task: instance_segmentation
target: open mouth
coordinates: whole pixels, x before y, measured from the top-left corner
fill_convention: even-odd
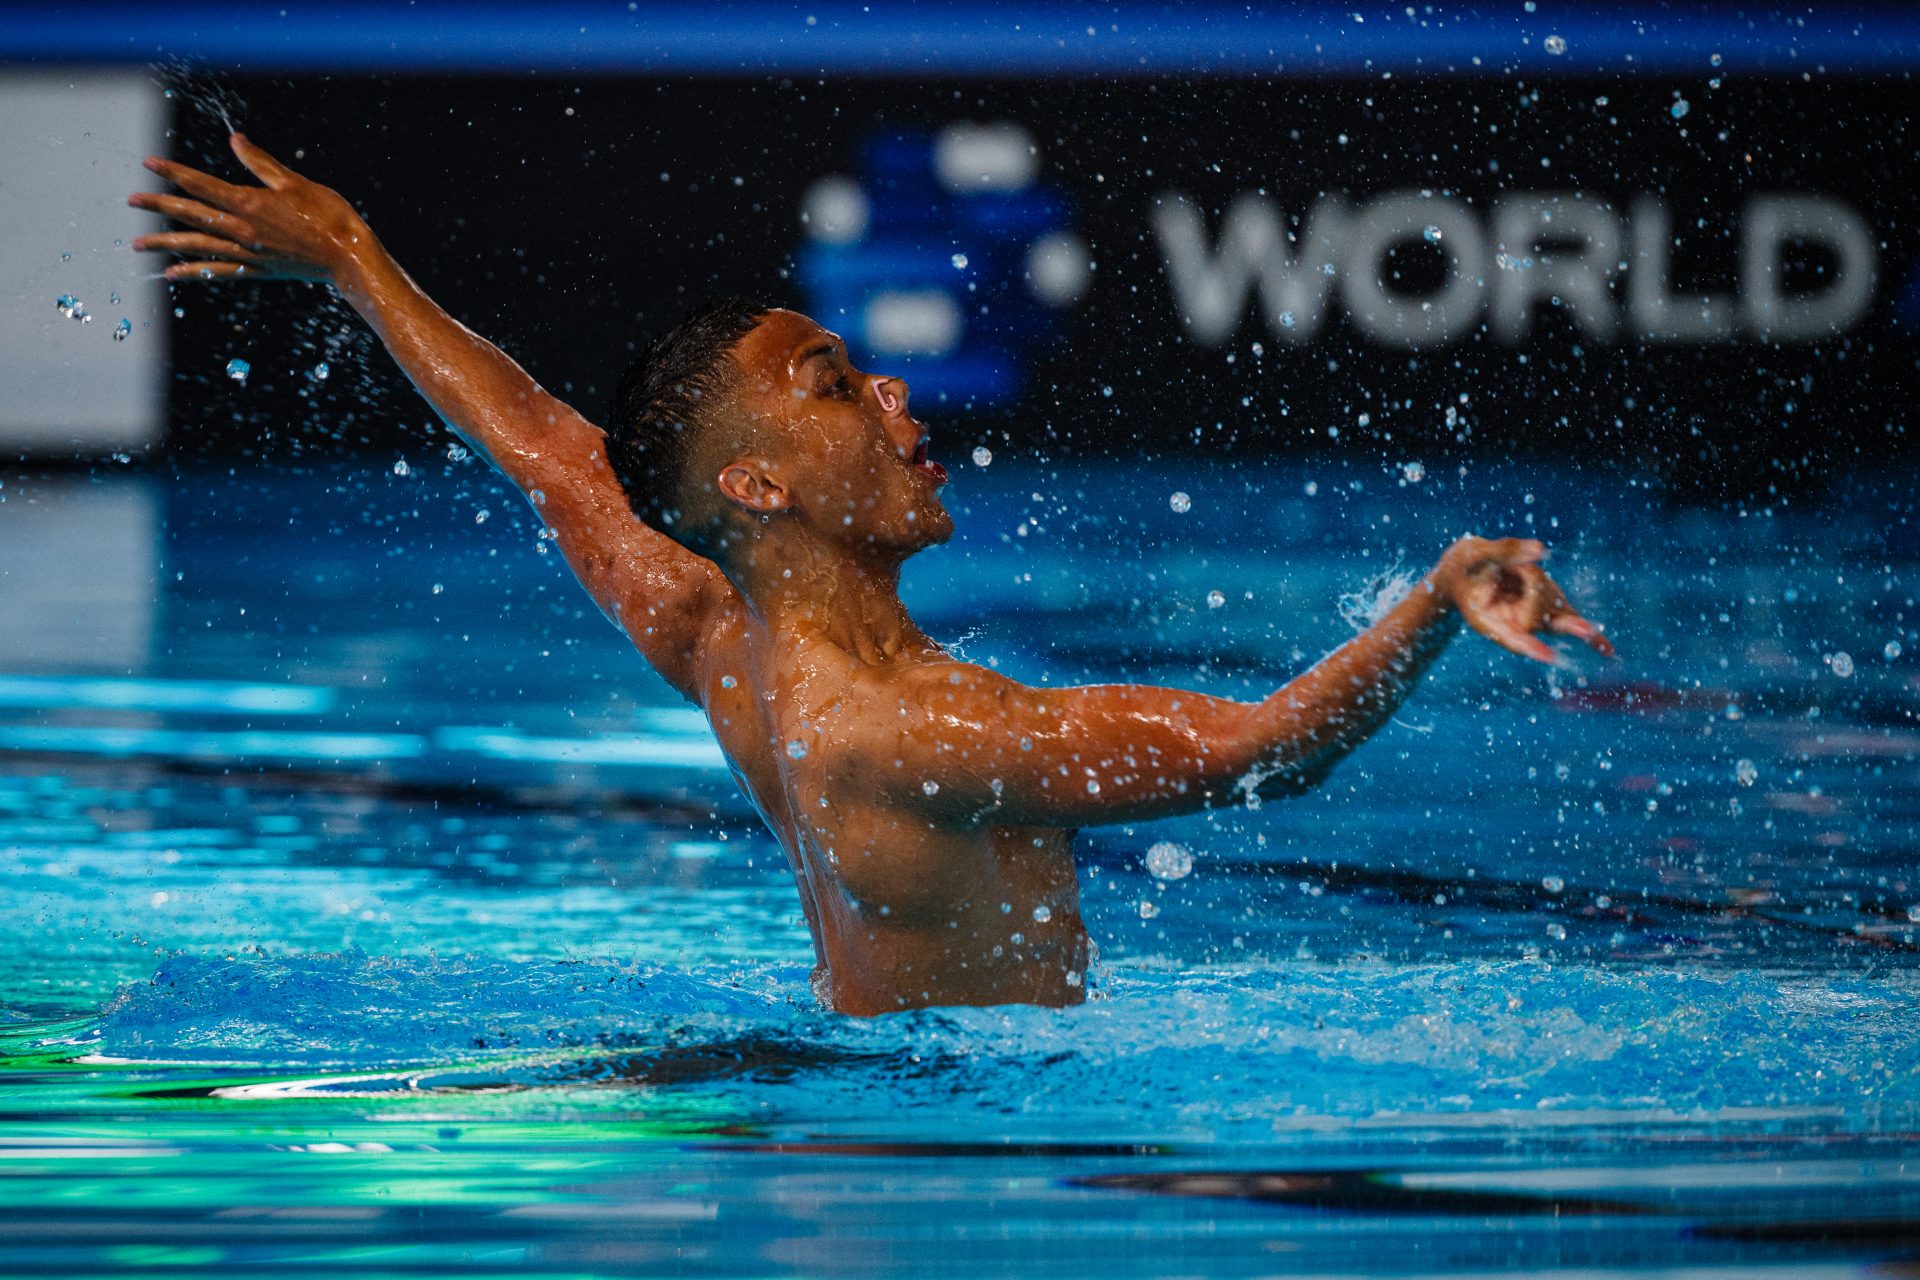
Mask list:
[[[929,460],[927,440],[922,439],[916,445],[909,459],[909,465],[931,476],[936,484],[944,484],[948,478],[947,472],[941,464]]]

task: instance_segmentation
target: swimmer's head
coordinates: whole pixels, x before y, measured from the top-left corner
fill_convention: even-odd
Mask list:
[[[769,535],[797,536],[856,554],[895,561],[951,536],[952,523],[937,494],[945,473],[926,459],[926,430],[910,413],[905,381],[857,371],[838,337],[797,312],[728,300],[703,309],[647,348],[619,382],[609,433],[609,458],[639,517],[685,546],[725,563],[736,548]]]

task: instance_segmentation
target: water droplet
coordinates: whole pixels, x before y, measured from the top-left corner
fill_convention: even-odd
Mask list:
[[[1673,119],[1678,120],[1684,118],[1691,110],[1690,104],[1684,99],[1679,99],[1673,103],[1670,109],[1670,114]]]
[[[1139,902],[1138,911],[1140,916],[1143,920],[1156,918],[1159,913],[1159,909],[1155,903],[1150,900],[1143,900]]]
[[[1742,758],[1735,763],[1735,778],[1739,785],[1750,788],[1757,781],[1758,771],[1756,764],[1752,759]]]
[[[1828,660],[1832,673],[1838,678],[1849,678],[1854,672],[1854,662],[1851,656],[1844,651],[1834,652]]]
[[[470,455],[466,447],[458,443],[450,443],[447,448],[445,456],[449,462],[465,462]]]
[[[930,779],[923,781],[922,788],[924,794],[932,796],[938,793],[940,789],[940,784],[936,781]],[[789,749],[791,755],[791,744]]]
[[[1903,652],[1903,648],[1900,642],[1896,640],[1887,643],[1883,650],[1883,655],[1887,661],[1893,661],[1899,658]]]
[[[1283,328],[1291,328],[1295,327],[1297,322],[1293,313],[1289,310],[1284,310],[1279,317],[1279,322]]]
[[[1427,225],[1422,232],[1423,239],[1428,243],[1439,243],[1443,237],[1441,229],[1436,225]]]
[[[132,327],[130,319],[123,317],[118,321],[113,330],[113,340],[118,341],[123,341],[131,335]]]
[[[491,514],[489,509],[482,508],[475,512],[474,521],[477,524],[483,524],[489,519]]]
[[[976,466],[983,467],[990,465],[993,457],[992,453],[986,446],[976,446],[972,452],[972,460]]]
[[[84,323],[88,322],[91,318],[85,312],[83,304],[75,295],[63,294],[56,297],[56,307],[65,317]]]
[[[250,364],[245,360],[237,357],[229,360],[226,366],[226,373],[229,378],[243,385],[246,383],[250,370]]]
[[[119,304],[122,300],[120,295],[115,291],[110,293],[109,298],[110,304]]]
[[[184,318],[186,313],[184,307],[177,306],[173,309],[172,313],[175,318]]]
[[[1216,609],[1222,607],[1225,602],[1225,597],[1218,589],[1209,591],[1206,600],[1209,607]]]
[[[1555,56],[1563,55],[1567,49],[1567,43],[1564,37],[1557,34],[1550,34],[1543,40],[1543,47],[1548,54]]]
[[[1042,904],[1034,907],[1032,913],[1032,919],[1037,923],[1048,923],[1052,917],[1052,913],[1048,905]]]
[[[444,593],[444,584],[440,583],[434,583],[432,586],[432,594],[438,595]]]
[[[1906,913],[1909,921],[1915,923],[1920,923],[1920,905],[1909,906]]]
[[[1566,928],[1558,922],[1549,922],[1544,930],[1551,939],[1558,941],[1566,939]]]
[[[310,377],[316,382],[325,382],[330,376],[331,371],[328,362],[323,360],[314,366],[310,373]]]
[[[791,759],[798,760],[805,758],[807,754],[807,749],[804,743],[797,739],[791,739],[786,745],[786,753]]]
[[[70,261],[71,257],[71,251],[61,251],[60,255],[61,261]]]
[[[411,469],[407,462],[403,459],[398,459],[393,465],[392,471],[395,476],[404,477],[411,475]]]
[[[1716,67],[1721,66],[1723,62],[1723,58],[1721,54],[1716,52],[1710,55],[1710,64]]]
[[[1419,483],[1424,480],[1426,472],[1423,464],[1416,461],[1411,461],[1402,464],[1400,468],[1404,479],[1409,483]]]
[[[954,253],[951,258],[951,263],[954,268],[960,270],[966,269],[969,263],[967,255],[963,253]]]
[[[1542,878],[1541,883],[1543,889],[1550,894],[1559,894],[1565,890],[1565,882],[1563,878],[1557,875],[1547,875]]]
[[[737,686],[737,680],[732,675],[728,674],[722,676],[720,683],[722,688],[731,689]]]
[[[1189,512],[1191,508],[1191,498],[1185,491],[1176,491],[1169,497],[1169,504],[1172,511],[1181,514]]]
[[[1154,844],[1146,851],[1145,864],[1150,874],[1160,881],[1172,881],[1184,878],[1191,872],[1193,863],[1192,853],[1185,847],[1172,841],[1162,841]]]

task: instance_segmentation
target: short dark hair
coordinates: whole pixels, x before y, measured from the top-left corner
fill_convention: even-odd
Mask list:
[[[680,514],[678,497],[694,441],[710,426],[715,409],[734,385],[734,370],[728,361],[732,349],[772,308],[745,299],[729,297],[703,306],[663,334],[647,342],[617,383],[607,433],[607,457],[636,514],[650,526],[670,534]]]

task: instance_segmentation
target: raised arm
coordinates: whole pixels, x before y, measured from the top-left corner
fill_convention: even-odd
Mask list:
[[[1376,624],[1261,702],[1250,704],[1177,690],[1136,685],[1030,688],[968,663],[927,668],[891,706],[863,707],[852,732],[863,739],[848,760],[873,786],[940,823],[1078,826],[1170,816],[1219,804],[1251,789],[1264,794],[1305,790],[1386,722],[1464,622],[1506,648],[1546,662],[1559,659],[1535,634],[1543,630],[1582,638],[1605,654],[1612,648],[1537,566],[1545,551],[1538,542],[1466,538]]]
[[[331,189],[302,178],[236,132],[230,139],[236,157],[265,185],[238,186],[177,163],[150,157],[145,165],[188,195],[134,194],[128,201],[194,229],[139,236],[133,247],[182,256],[165,274],[175,280],[301,279],[331,283],[368,323],[438,414],[527,494],[588,592],[671,684],[691,697],[693,653],[707,620],[733,590],[714,566],[638,520],[605,456],[603,432],[537,384],[517,363],[446,313],[404,272],[349,203]]]

